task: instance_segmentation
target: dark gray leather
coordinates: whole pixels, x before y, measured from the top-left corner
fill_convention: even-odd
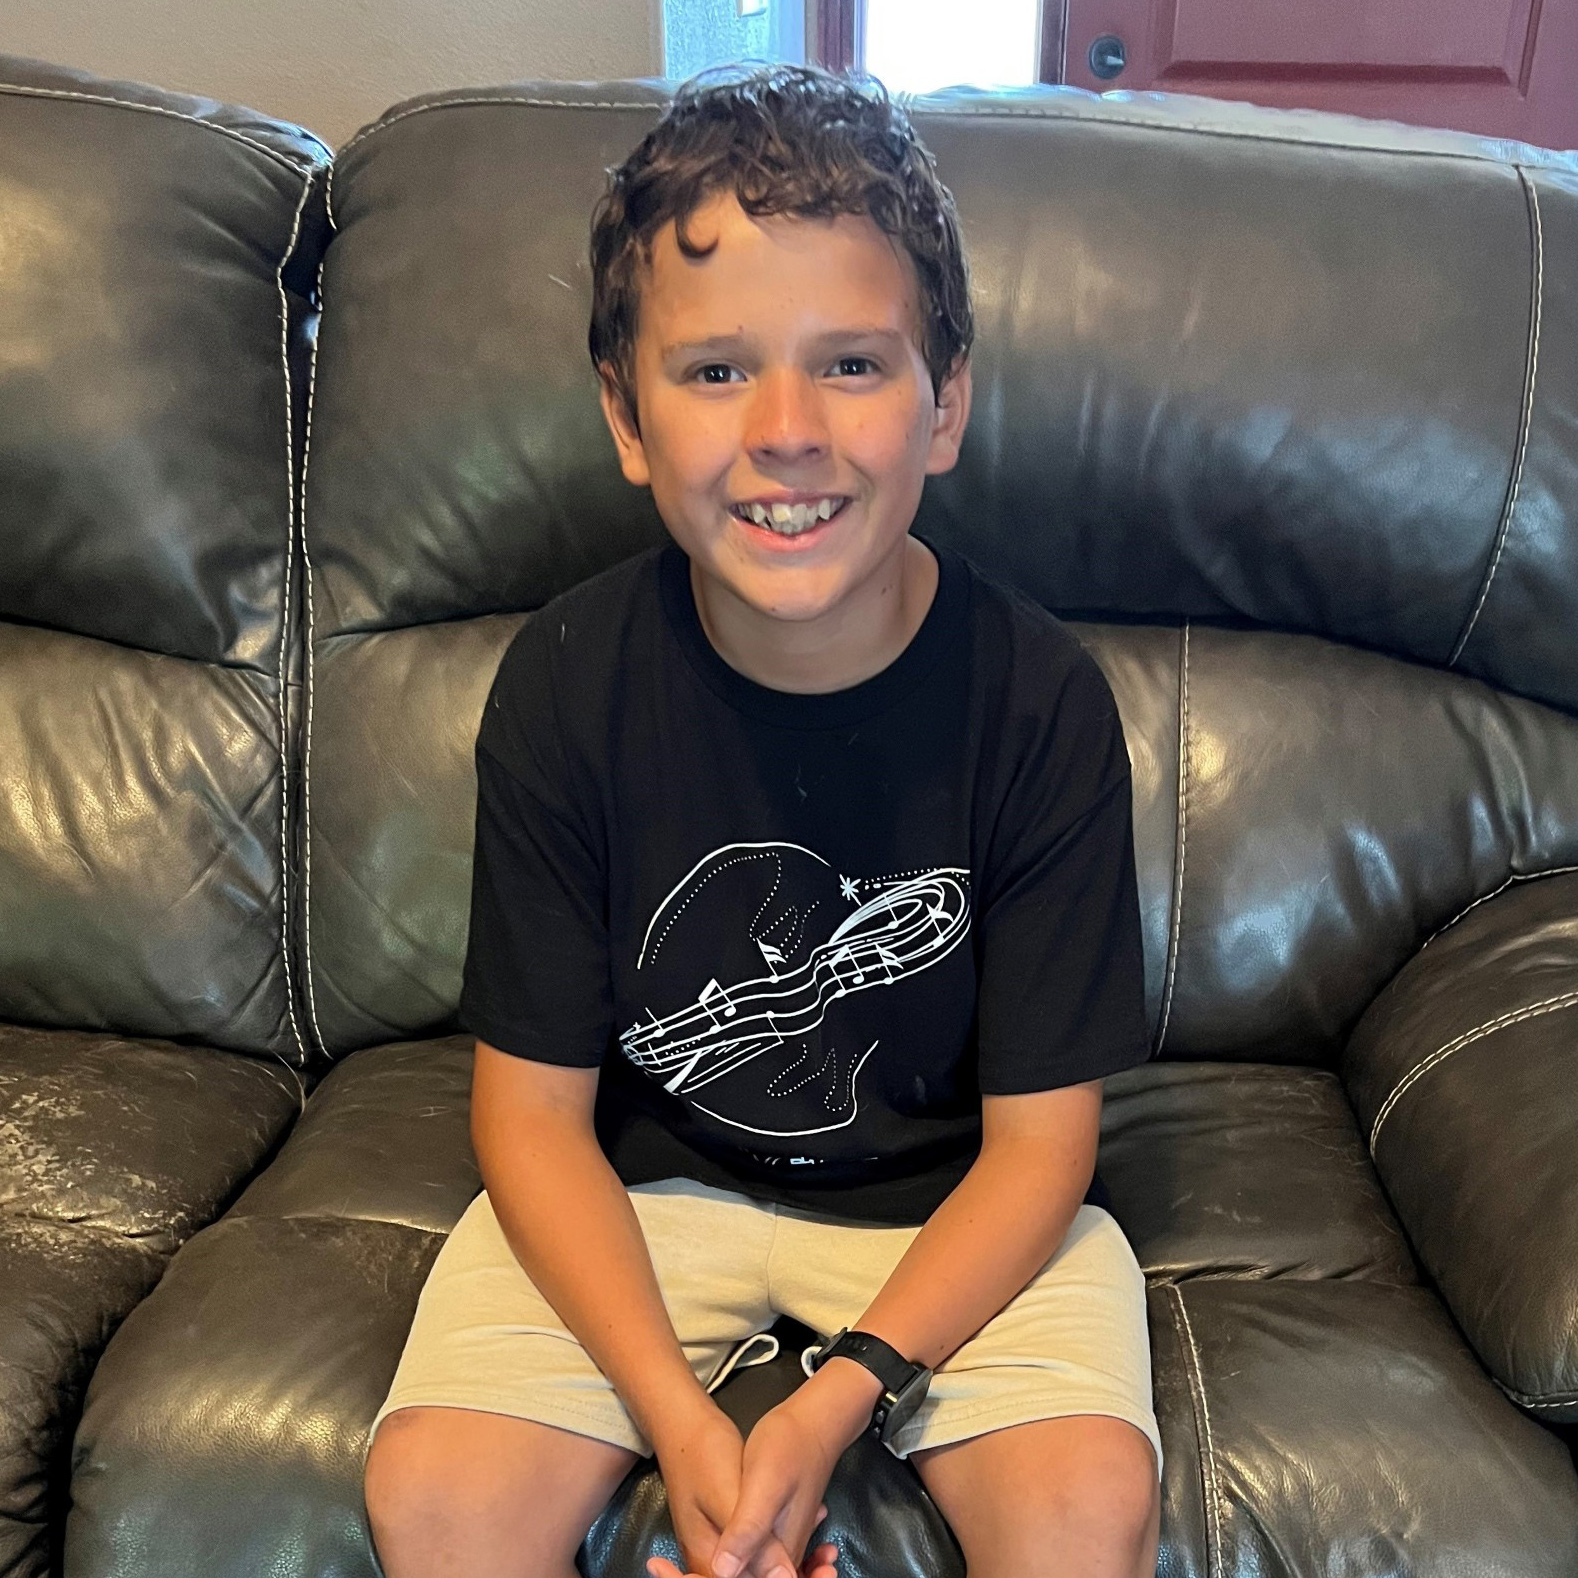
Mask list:
[[[1344,1053],[1343,1068],[1366,1145],[1417,1251],[1479,1356],[1507,1394],[1545,1419],[1578,1425],[1578,1168],[1578,1083],[1572,1078],[1573,1050],[1578,1043],[1578,875],[1568,873],[1512,886],[1476,906],[1422,949],[1370,1007]]]
[[[282,746],[293,730],[283,697],[298,660],[285,633],[293,516],[291,427],[305,418],[306,261],[319,251],[326,149],[307,133],[208,101],[137,90],[32,62],[0,59],[0,162],[8,261],[0,276],[0,904],[0,1016],[33,1023],[202,1039],[215,1046],[305,1060],[286,986]]]
[[[916,114],[962,210],[980,314],[975,413],[961,466],[929,490],[922,526],[1068,616],[1113,683],[1131,753],[1150,1018],[1160,1060],[1108,1082],[1099,1166],[1148,1280],[1155,1398],[1166,1450],[1162,1572],[1220,1578],[1334,1571],[1537,1578],[1578,1572],[1572,1247],[1573,1110],[1562,1052],[1577,895],[1561,868],[1578,866],[1578,371],[1573,364],[1578,158],[1442,132],[1170,97],[1057,91],[921,101]],[[0,524],[32,603],[0,585],[0,637],[29,653],[26,688],[0,666],[0,738],[22,745],[0,769],[0,905],[0,1017],[187,1037],[202,1130],[169,1129],[189,1168],[107,1141],[101,1187],[122,1214],[148,1178],[183,1244],[156,1285],[124,1248],[57,1293],[74,1313],[28,1408],[92,1375],[66,1481],[23,1453],[0,1517],[47,1481],[47,1513],[17,1545],[16,1571],[40,1572],[61,1538],[70,1578],[371,1573],[360,1462],[432,1258],[480,1183],[467,1139],[470,1044],[455,1033],[473,811],[471,740],[497,659],[521,620],[559,590],[661,538],[649,500],[620,480],[585,356],[587,215],[603,176],[657,115],[657,84],[524,84],[412,100],[340,151],[324,184],[312,142],[242,112],[127,87],[141,112],[96,102],[109,88],[46,73],[50,94],[0,95],[0,177],[22,166],[90,258],[81,146],[134,163],[113,279],[169,332],[74,382],[70,348],[84,316],[0,275],[0,351],[17,345],[24,301],[50,376],[0,372]],[[858,1446],[828,1490],[847,1578],[960,1573],[959,1551],[911,1469]],[[100,386],[134,417],[175,376],[171,421],[127,428],[191,493],[110,492],[86,417]],[[637,1578],[667,1519],[657,1474],[641,1464],[590,1532],[587,1574]],[[788,1357],[731,1378],[720,1398],[746,1425],[796,1380]],[[1365,1135],[1419,1062],[1477,1027],[1545,1003],[1421,1072],[1392,1105],[1372,1156]],[[287,1102],[298,1037],[322,1083],[272,1160]],[[23,1204],[43,1164],[0,1131],[0,1180]],[[0,1342],[37,1331],[27,1279],[0,1304]],[[81,755],[103,734],[124,795],[101,794]],[[45,413],[53,492],[23,489]],[[63,1166],[57,1219],[81,1196],[82,1160]],[[94,578],[115,553],[127,562],[119,603]],[[92,1333],[134,1305],[100,1359]],[[43,1088],[23,1062],[9,1104]],[[82,673],[113,674],[83,707]],[[176,277],[188,315],[167,322]]]
[[[306,1045],[296,1034],[285,953],[288,779],[281,754],[296,752],[300,587],[287,599],[296,472],[289,432],[305,419],[306,259],[320,250],[327,150],[307,133],[234,107],[0,57],[0,1436],[0,1574],[58,1572],[74,1429],[93,1365],[121,1318],[153,1287],[181,1242],[222,1212],[246,1178],[267,1160],[302,1099]]]

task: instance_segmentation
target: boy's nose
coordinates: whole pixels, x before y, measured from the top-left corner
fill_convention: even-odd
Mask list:
[[[754,399],[750,406],[746,444],[751,451],[783,460],[817,453],[828,447],[828,434],[821,397],[811,378],[793,368],[764,373],[758,380]]]

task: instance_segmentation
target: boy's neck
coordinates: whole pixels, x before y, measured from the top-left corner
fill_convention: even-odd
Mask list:
[[[939,578],[938,562],[929,548],[913,536],[905,536],[892,560],[833,609],[816,620],[792,621],[767,617],[690,563],[690,582],[699,620],[709,642],[730,667],[769,689],[798,693],[824,693],[846,689],[876,675],[891,664],[911,642],[932,604]]]

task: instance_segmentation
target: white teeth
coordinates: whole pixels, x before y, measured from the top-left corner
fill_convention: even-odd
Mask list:
[[[842,506],[843,498],[829,496],[812,503],[793,503],[775,502],[768,506],[753,502],[736,507],[738,512],[758,525],[766,527],[781,535],[790,536],[799,535],[821,521],[829,519]]]

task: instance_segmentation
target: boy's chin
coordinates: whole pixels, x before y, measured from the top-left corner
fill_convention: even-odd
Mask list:
[[[728,590],[736,600],[762,618],[792,623],[814,620],[827,612],[839,601],[844,589],[844,578],[838,566],[770,566],[764,568],[748,567],[732,570],[726,575],[712,575],[704,565],[702,573]]]

